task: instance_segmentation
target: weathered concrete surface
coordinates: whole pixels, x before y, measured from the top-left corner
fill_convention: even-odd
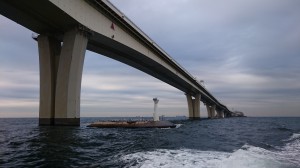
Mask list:
[[[192,96],[188,94],[186,94],[187,101],[189,114],[189,119],[193,120],[197,120],[200,119],[200,106],[201,96],[200,94],[196,94],[194,97],[194,99],[192,99]]]
[[[81,82],[84,57],[88,40],[84,32],[75,27],[64,34],[63,44],[61,47],[61,43],[50,36],[44,35],[39,35],[37,40],[38,40],[40,64],[40,96],[39,125],[80,125],[80,100]]]

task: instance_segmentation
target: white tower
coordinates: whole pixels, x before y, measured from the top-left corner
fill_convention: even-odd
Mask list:
[[[154,110],[153,117],[153,121],[159,121],[159,116],[157,114],[157,106],[159,101],[158,98],[153,98],[154,104]]]

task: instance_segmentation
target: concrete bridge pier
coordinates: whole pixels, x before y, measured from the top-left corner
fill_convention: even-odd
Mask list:
[[[217,118],[224,118],[225,117],[224,114],[224,110],[220,110],[222,111],[217,111]]]
[[[208,114],[208,118],[215,118],[215,115],[216,105],[209,105],[207,104],[206,106]]]
[[[75,28],[66,32],[63,37],[63,43],[61,47],[61,42],[56,40],[48,35],[42,34],[37,37],[38,43],[40,63],[40,98],[39,121],[39,125],[69,125],[76,126],[80,125],[80,100],[81,82],[84,59],[86,49],[88,40],[86,33],[81,30]]]
[[[208,118],[212,118],[211,109],[211,105],[210,107],[207,103],[206,107],[208,115]]]
[[[194,120],[199,120],[200,118],[200,105],[201,95],[199,94],[195,95],[193,100],[193,97],[191,95],[187,94],[186,95],[188,105],[189,117],[189,119]]]

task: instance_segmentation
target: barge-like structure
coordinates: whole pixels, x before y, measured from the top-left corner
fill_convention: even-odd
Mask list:
[[[90,127],[107,128],[174,128],[177,126],[169,121],[97,121],[99,122],[95,122],[87,126]]]
[[[159,101],[158,98],[153,98],[154,103],[154,107],[153,120],[139,121],[101,121],[95,122],[87,126],[88,127],[110,128],[174,128],[177,126],[169,121],[164,120],[162,121],[159,120],[159,116],[157,114],[157,105]]]

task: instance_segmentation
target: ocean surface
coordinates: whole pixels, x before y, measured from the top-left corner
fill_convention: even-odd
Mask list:
[[[183,168],[188,167],[197,168],[217,168],[222,167],[227,168],[241,168],[245,167],[256,168],[293,168],[300,167],[300,118],[247,118],[233,118],[197,121],[179,120],[173,122],[177,124],[177,128],[169,129],[153,129],[95,128],[87,128],[88,123],[100,120],[105,120],[108,118],[81,118],[81,127],[64,127],[38,126],[38,119],[0,119],[0,167],[119,167],[165,167],[174,168],[178,167]]]

